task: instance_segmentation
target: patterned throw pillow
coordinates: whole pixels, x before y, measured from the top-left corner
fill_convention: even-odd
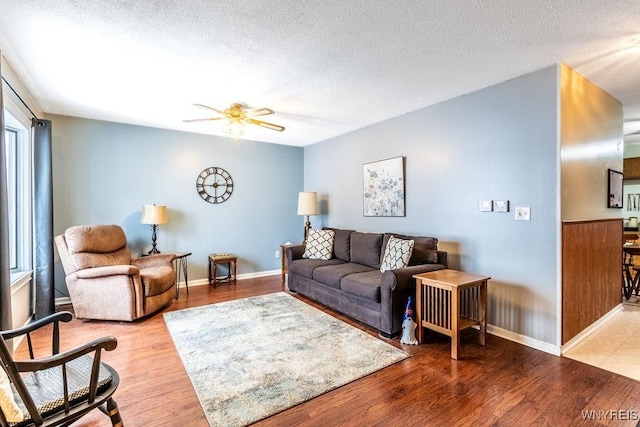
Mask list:
[[[331,259],[335,235],[335,231],[331,230],[320,230],[310,229],[306,244],[305,251],[302,258],[321,260],[327,260]]]
[[[387,270],[406,267],[413,251],[414,244],[414,240],[406,240],[395,238],[394,236],[390,236],[385,251],[380,269],[381,273]]]
[[[13,392],[10,385],[10,381],[6,373],[3,368],[0,368],[0,407],[8,422],[21,422],[24,418],[24,414],[16,402]]]

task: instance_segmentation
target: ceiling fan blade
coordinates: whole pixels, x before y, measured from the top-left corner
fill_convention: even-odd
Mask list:
[[[192,104],[195,106],[209,110],[216,112],[222,115],[224,115],[224,112],[220,110],[201,104]]]
[[[224,118],[222,117],[219,117],[215,118],[207,118],[193,119],[183,120],[183,122],[198,122],[207,121],[220,120]]]
[[[248,120],[247,118],[247,122],[251,124],[263,127],[273,130],[281,132],[285,130],[285,127],[278,125],[258,120],[252,119],[249,118]]]
[[[259,108],[257,109],[253,109],[246,111],[252,116],[262,116],[267,115],[274,114],[274,111],[268,108]]]

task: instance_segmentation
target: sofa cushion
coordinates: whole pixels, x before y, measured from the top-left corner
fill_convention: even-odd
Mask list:
[[[288,269],[291,274],[295,274],[299,275],[308,279],[313,279],[313,272],[316,268],[329,265],[334,265],[343,264],[344,261],[337,259],[324,260],[302,259],[295,259],[288,265]]]
[[[122,228],[117,225],[84,225],[70,227],[65,231],[63,240],[66,244],[68,252],[68,259],[75,270],[113,265],[129,264],[131,259],[130,252],[126,245],[126,237]]]
[[[366,265],[375,269],[379,269],[381,261],[381,252],[383,234],[375,233],[371,233],[353,232],[351,235],[351,262]]]
[[[130,251],[125,247],[115,252],[109,253],[90,253],[86,252],[74,253],[70,253],[69,256],[75,270],[81,270],[90,268],[111,266],[118,265],[129,265],[131,260],[130,255]]]
[[[115,252],[126,246],[126,237],[124,232],[120,226],[114,225],[96,225],[94,226],[84,225],[82,226],[75,226],[68,228],[65,232],[65,239],[70,253],[90,252],[93,253],[106,253]]]
[[[176,280],[176,273],[172,267],[164,266],[159,266],[157,267],[153,267],[142,269],[140,270],[140,274],[144,287],[145,297],[162,294],[173,286]]]
[[[408,264],[409,266],[427,264],[438,263],[438,255],[437,251],[438,239],[433,237],[403,235],[395,233],[385,233],[383,239],[382,248],[385,249],[388,241],[391,236],[401,239],[410,240],[414,240],[414,244],[413,251]]]
[[[383,272],[394,269],[406,267],[413,251],[414,244],[414,240],[408,240],[395,238],[394,236],[390,236],[386,246],[381,264],[380,271]]]
[[[8,422],[19,422],[24,419],[24,415],[20,407],[16,401],[11,384],[7,374],[3,368],[0,368],[0,408],[4,414]]]
[[[344,292],[366,299],[377,302],[381,301],[380,290],[382,273],[377,269],[366,272],[353,274],[351,274],[342,278],[340,287]]]
[[[351,234],[354,230],[345,230],[328,227],[325,227],[325,229],[333,230],[335,234],[333,252],[333,257],[340,259],[347,262],[350,262],[350,250]]]
[[[314,270],[312,274],[313,280],[337,289],[340,289],[340,282],[343,277],[352,274],[374,270],[372,268],[361,264],[349,263],[344,263],[344,264],[319,267]]]
[[[326,260],[331,259],[333,252],[333,247],[335,235],[335,231],[331,230],[320,230],[310,229],[304,252],[302,256],[309,259]]]

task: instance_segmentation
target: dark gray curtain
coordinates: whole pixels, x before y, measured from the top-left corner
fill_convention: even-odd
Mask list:
[[[53,205],[52,164],[51,122],[47,120],[33,119],[32,124],[33,136],[34,204],[34,239],[35,243],[34,260],[35,302],[35,318],[40,319],[54,312],[55,308],[54,293],[54,270],[53,227]]]
[[[8,207],[6,162],[4,120],[2,81],[0,79],[0,184],[0,312],[0,330],[12,329],[11,297],[10,278],[9,242],[8,225]],[[0,66],[0,76],[1,74],[1,64]]]

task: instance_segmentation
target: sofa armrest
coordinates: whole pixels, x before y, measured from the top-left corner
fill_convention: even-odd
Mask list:
[[[386,271],[382,274],[381,285],[381,310],[382,314],[381,323],[381,333],[392,336],[402,331],[402,320],[409,295],[415,300],[415,280],[412,275],[444,269],[446,266],[439,264],[419,264],[421,265],[412,266]]]
[[[133,259],[132,258],[131,263],[140,269],[142,269],[164,265],[171,264],[176,257],[174,253],[160,253]]]
[[[444,265],[438,264],[419,264],[421,265],[411,266],[386,271],[382,274],[381,291],[384,295],[385,289],[389,294],[396,290],[412,289],[413,290],[415,286],[415,280],[412,275],[439,270],[446,268]]]
[[[445,251],[438,250],[437,253],[438,264],[440,264],[445,267],[443,268],[448,268],[448,253]]]
[[[109,266],[90,268],[79,270],[71,275],[81,279],[89,279],[112,276],[123,275],[135,275],[139,274],[139,270],[137,267],[130,265],[112,265],[114,266]]]
[[[287,265],[289,265],[292,261],[297,259],[301,259],[304,253],[306,245],[304,244],[299,244],[301,245],[296,245],[288,246],[286,249]]]

